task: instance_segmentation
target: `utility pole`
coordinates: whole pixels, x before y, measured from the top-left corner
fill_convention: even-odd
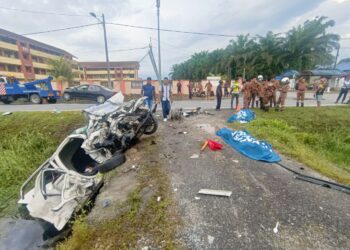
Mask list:
[[[337,48],[337,52],[334,65],[333,69],[336,69],[338,59],[340,48],[340,43]]]
[[[162,81],[161,64],[161,56],[160,39],[160,0],[156,0],[157,12],[158,31],[158,70],[159,74],[158,79],[160,85],[162,85]]]
[[[98,18],[96,14],[92,12],[90,12],[90,15],[97,19],[102,25],[103,26],[104,36],[105,51],[106,57],[107,70],[108,84],[109,88],[113,89],[113,86],[111,81],[110,72],[110,66],[108,50],[107,36],[106,31],[106,24],[104,14],[102,14],[102,21]]]

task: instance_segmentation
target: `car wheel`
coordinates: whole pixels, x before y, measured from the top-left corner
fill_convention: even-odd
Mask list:
[[[158,123],[156,119],[155,119],[153,115],[151,115],[149,119],[150,119],[149,123],[152,125],[148,125],[144,130],[144,134],[149,135],[150,135],[156,132],[158,128]]]
[[[106,99],[104,96],[98,96],[97,98],[97,102],[100,104],[104,103]]]
[[[124,163],[126,160],[126,158],[124,154],[122,153],[117,153],[110,159],[102,163],[97,166],[100,173],[104,173],[116,168],[117,167]]]
[[[37,94],[33,94],[31,95],[30,96],[30,102],[34,104],[41,104],[42,102],[42,101],[41,97]]]
[[[65,93],[63,94],[63,98],[65,101],[69,101],[71,98],[69,93]]]

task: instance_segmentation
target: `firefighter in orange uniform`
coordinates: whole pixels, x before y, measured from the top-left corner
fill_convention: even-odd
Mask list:
[[[301,107],[304,107],[304,103],[305,93],[307,86],[305,79],[303,77],[299,79],[296,87],[297,93],[297,101],[296,106],[299,107],[299,102],[301,102]]]
[[[284,111],[285,103],[290,86],[289,85],[289,79],[288,77],[284,77],[281,81],[281,83],[279,89],[278,89],[280,93],[279,97],[277,102],[276,111]]]

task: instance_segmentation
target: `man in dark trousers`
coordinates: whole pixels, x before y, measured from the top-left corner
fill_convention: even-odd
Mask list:
[[[220,80],[216,90],[217,103],[216,110],[220,110],[221,106],[222,94],[223,96],[222,90],[222,86],[223,82],[224,81]]]
[[[177,85],[177,94],[179,94],[177,95],[182,94],[182,85],[180,80],[178,80]]]
[[[190,80],[187,86],[188,88],[189,95],[189,99],[192,99],[193,91],[193,86],[194,88],[192,81]]]
[[[165,77],[163,81],[163,85],[161,87],[160,99],[161,99],[163,115],[164,122],[166,122],[168,118],[170,112],[171,106],[171,99],[172,97],[171,86],[167,77]]]

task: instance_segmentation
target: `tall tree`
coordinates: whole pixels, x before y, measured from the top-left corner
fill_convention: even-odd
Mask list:
[[[69,82],[67,83],[72,83],[75,76],[76,78],[77,74],[73,71],[73,65],[71,61],[64,58],[65,57],[61,57],[58,59],[52,59],[48,62],[51,67],[51,71],[50,69],[49,74],[53,76],[60,84],[62,90],[62,83],[65,81]]]

